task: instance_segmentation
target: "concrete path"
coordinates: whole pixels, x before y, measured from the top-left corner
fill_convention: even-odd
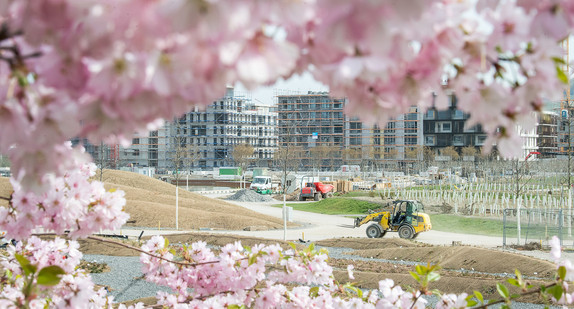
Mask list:
[[[358,228],[353,228],[353,219],[344,216],[334,215],[327,215],[293,210],[293,221],[302,225],[302,227],[286,230],[286,240],[296,240],[301,239],[314,241],[331,238],[346,237],[366,237],[365,231],[368,224]],[[453,241],[458,242],[464,245],[472,245],[490,248],[502,246],[503,242],[502,237],[497,237],[451,233],[430,230],[430,231],[422,233],[418,236],[417,241],[435,245],[452,245]],[[249,203],[245,202],[227,201],[229,202],[260,213],[280,218],[282,218],[282,209],[270,206],[282,203]],[[271,230],[269,231],[211,231],[215,233],[225,233],[274,239],[283,239],[284,230]],[[384,238],[398,238],[398,233],[387,233]]]

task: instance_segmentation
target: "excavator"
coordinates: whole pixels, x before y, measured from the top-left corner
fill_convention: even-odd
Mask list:
[[[366,228],[366,233],[369,238],[381,238],[388,232],[398,232],[400,238],[409,239],[414,239],[422,232],[431,230],[432,226],[429,215],[423,212],[425,207],[419,201],[411,200],[396,200],[392,202],[393,206],[393,211],[383,211],[377,212],[370,210],[368,215],[363,217],[355,218],[354,227],[359,227],[370,222],[374,222]]]

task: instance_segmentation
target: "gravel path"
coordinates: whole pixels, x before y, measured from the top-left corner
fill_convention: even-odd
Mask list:
[[[114,296],[115,301],[120,302],[146,297],[155,296],[158,290],[167,291],[171,290],[164,287],[160,287],[152,283],[147,282],[142,278],[143,274],[141,270],[142,266],[139,260],[139,256],[133,257],[103,256],[105,255],[84,255],[83,259],[91,262],[106,263],[110,268],[110,272],[91,274],[94,283],[108,287],[110,294]]]

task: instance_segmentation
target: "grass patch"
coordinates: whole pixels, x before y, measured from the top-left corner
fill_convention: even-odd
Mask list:
[[[371,195],[370,191],[352,191],[344,194],[340,195],[340,197],[345,197],[349,198],[354,197],[367,197]]]
[[[379,209],[383,205],[349,198],[335,197],[333,198],[325,199],[318,202],[300,203],[288,203],[287,206],[293,207],[294,210],[297,210],[325,214],[335,215],[358,214],[366,213],[370,209]],[[274,205],[274,207],[282,207],[282,205]]]
[[[434,214],[430,216],[433,230],[456,233],[470,234],[492,236],[503,236],[503,223],[501,220],[486,218],[474,218],[455,215],[443,214]]]

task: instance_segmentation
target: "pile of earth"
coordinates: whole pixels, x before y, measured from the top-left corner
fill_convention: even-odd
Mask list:
[[[225,199],[228,200],[242,202],[264,203],[269,202],[277,202],[275,199],[270,196],[266,195],[259,194],[252,190],[247,189],[243,189],[238,191],[234,194],[227,198]]]
[[[176,200],[176,186],[144,175],[130,172],[114,170],[104,170],[102,179],[106,189],[118,189],[124,191],[127,202],[124,209],[130,216],[130,222],[127,226],[154,228],[175,228]],[[179,228],[185,230],[197,230],[203,228],[234,230],[241,230],[254,226],[267,229],[275,229],[282,228],[283,224],[281,219],[258,213],[236,205],[217,199],[208,198],[185,190],[180,187],[178,191],[178,204]],[[0,196],[9,197],[12,191],[11,185],[8,178],[0,177]],[[0,205],[7,206],[7,201],[1,200]],[[292,222],[290,226],[297,226]],[[95,178],[99,181],[99,175]]]

